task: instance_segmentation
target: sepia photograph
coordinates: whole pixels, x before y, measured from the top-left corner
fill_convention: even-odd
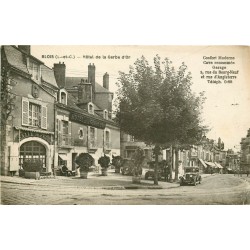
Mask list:
[[[113,45],[2,45],[1,53],[1,204],[6,205],[241,205],[250,204],[249,186],[250,156],[250,87],[249,83],[250,51],[249,46],[179,46]]]
[[[228,2],[213,0],[200,2],[195,0],[118,1],[53,1],[33,2],[29,0],[1,2],[0,29],[1,116],[0,149],[0,221],[1,249],[88,249],[126,250],[131,249],[188,249],[201,248],[205,250],[218,249],[247,249],[249,220],[250,120],[250,87],[249,80],[250,58],[249,9],[246,1],[242,0]]]

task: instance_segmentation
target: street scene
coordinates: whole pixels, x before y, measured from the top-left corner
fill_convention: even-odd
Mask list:
[[[204,175],[202,183],[196,186],[181,186],[176,183],[161,182],[159,186],[155,187],[151,181],[144,181],[139,185],[131,184],[131,178],[121,176],[110,172],[108,179],[101,176],[92,175],[89,179],[84,181],[79,179],[62,177],[55,179],[44,179],[37,181],[14,179],[10,177],[2,178],[1,188],[2,190],[2,204],[11,205],[17,204],[32,205],[40,204],[47,205],[140,205],[188,205],[192,204],[205,205],[243,205],[250,204],[250,178],[245,175],[240,176],[215,174],[213,175]]]
[[[1,48],[1,204],[6,205],[245,205],[250,203],[249,191],[250,157],[250,118],[249,114],[250,94],[247,73],[249,48],[237,46],[140,46],[139,50],[137,46],[52,46],[6,45]]]

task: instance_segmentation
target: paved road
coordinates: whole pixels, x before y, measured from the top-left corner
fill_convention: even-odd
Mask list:
[[[231,175],[212,175],[203,179],[202,184],[195,186],[181,186],[174,184],[166,186],[162,189],[143,189],[129,190],[125,189],[117,190],[88,187],[78,184],[83,182],[83,180],[77,179],[69,179],[33,181],[24,184],[5,182],[1,182],[1,198],[2,204],[22,204],[26,205],[31,204],[58,204],[62,205],[67,204],[71,205],[78,204],[94,205],[99,204],[117,205],[122,204],[134,204],[138,205],[143,204],[152,204],[150,205],[165,204],[214,204],[218,205],[223,204],[250,204],[250,177],[239,177]],[[94,183],[94,179],[91,181]]]

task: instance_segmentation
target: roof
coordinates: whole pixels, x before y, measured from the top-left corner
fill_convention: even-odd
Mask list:
[[[65,85],[66,89],[73,88],[75,86],[79,86],[77,85],[81,83],[81,80],[85,80],[83,81],[87,83],[88,79],[87,77],[86,77],[66,77],[66,83]],[[95,83],[95,92],[100,93],[113,93],[111,92],[107,89],[102,86],[96,82]]]
[[[65,108],[70,108],[70,109],[75,111],[84,115],[87,115],[89,117],[93,117],[99,120],[101,120],[106,123],[110,124],[114,126],[119,127],[113,120],[109,119],[104,119],[103,116],[100,115],[96,113],[92,114],[91,114],[86,110],[80,108],[76,105],[77,101],[73,95],[69,93],[68,92],[67,105],[60,103],[56,104],[60,107]],[[94,105],[97,109],[99,107],[95,105]]]
[[[29,72],[27,68],[26,63],[24,60],[23,53],[16,48],[17,47],[9,46],[4,46],[4,49],[8,63],[15,68],[24,72],[28,74],[29,74]]]
[[[42,80],[52,85],[57,88],[58,88],[58,86],[55,79],[54,72],[52,69],[44,65],[41,65],[41,70]]]

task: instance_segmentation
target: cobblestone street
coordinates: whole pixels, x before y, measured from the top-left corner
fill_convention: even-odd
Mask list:
[[[131,176],[126,176],[118,175],[111,173],[108,177],[98,176],[91,175],[87,181],[79,178],[58,177],[55,179],[44,179],[37,181],[24,179],[17,177],[1,177],[1,196],[2,204],[16,204],[20,205],[25,204],[67,204],[71,205],[78,204],[86,204],[90,205],[101,204],[105,205],[120,204],[205,204],[250,204],[249,191],[249,178],[245,177],[239,177],[231,175],[208,175],[203,177],[202,185],[194,186],[184,186],[180,187],[178,183],[173,183],[159,182],[159,186],[154,186],[152,181],[142,181],[142,185],[136,185],[131,183]]]

